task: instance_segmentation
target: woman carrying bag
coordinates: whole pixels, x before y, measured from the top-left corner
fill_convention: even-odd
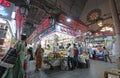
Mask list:
[[[42,54],[44,51],[42,47],[41,49],[41,44],[39,44],[36,50],[35,54],[36,66],[35,72],[38,72],[39,70],[42,66]]]
[[[17,43],[15,49],[16,47],[16,51],[18,55],[16,64],[15,64],[13,68],[8,68],[2,77],[3,78],[24,78],[24,62],[26,49],[25,48],[26,44],[25,46],[25,42],[27,38],[25,34],[22,34],[21,37],[21,41],[20,41]]]

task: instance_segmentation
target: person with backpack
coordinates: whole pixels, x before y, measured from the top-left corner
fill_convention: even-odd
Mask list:
[[[109,55],[109,51],[105,48],[107,47],[103,47],[103,50],[104,60],[106,63],[108,58],[110,62],[111,63],[112,63],[111,59]]]

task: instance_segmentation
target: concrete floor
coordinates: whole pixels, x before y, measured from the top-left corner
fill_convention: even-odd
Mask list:
[[[108,63],[106,63],[102,61],[90,61],[91,65],[89,69],[78,69],[71,71],[57,71],[53,72],[53,71],[46,72],[46,74],[42,71],[41,71],[37,73],[32,73],[28,74],[28,78],[103,78],[104,74],[104,71],[109,70],[113,68],[116,68],[116,64],[112,63],[114,64]]]

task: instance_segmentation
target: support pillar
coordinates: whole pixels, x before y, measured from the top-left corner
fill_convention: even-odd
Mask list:
[[[118,14],[116,5],[115,0],[109,0],[109,3],[112,16],[114,24],[115,31],[117,38],[115,45],[115,51],[116,49],[115,54],[117,61],[116,60],[119,70],[120,68],[120,22]]]

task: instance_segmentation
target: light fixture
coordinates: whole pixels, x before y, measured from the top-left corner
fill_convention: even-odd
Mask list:
[[[98,18],[97,21],[97,25],[100,27],[104,26],[103,25],[103,19],[102,18]]]
[[[113,28],[111,27],[104,27],[99,31],[103,32],[108,31],[113,31]]]
[[[66,21],[68,22],[71,22],[71,19],[69,18],[68,17]]]
[[[63,26],[65,24],[59,23],[59,25]]]
[[[11,18],[14,19],[15,19],[16,13],[14,12],[12,12]]]

